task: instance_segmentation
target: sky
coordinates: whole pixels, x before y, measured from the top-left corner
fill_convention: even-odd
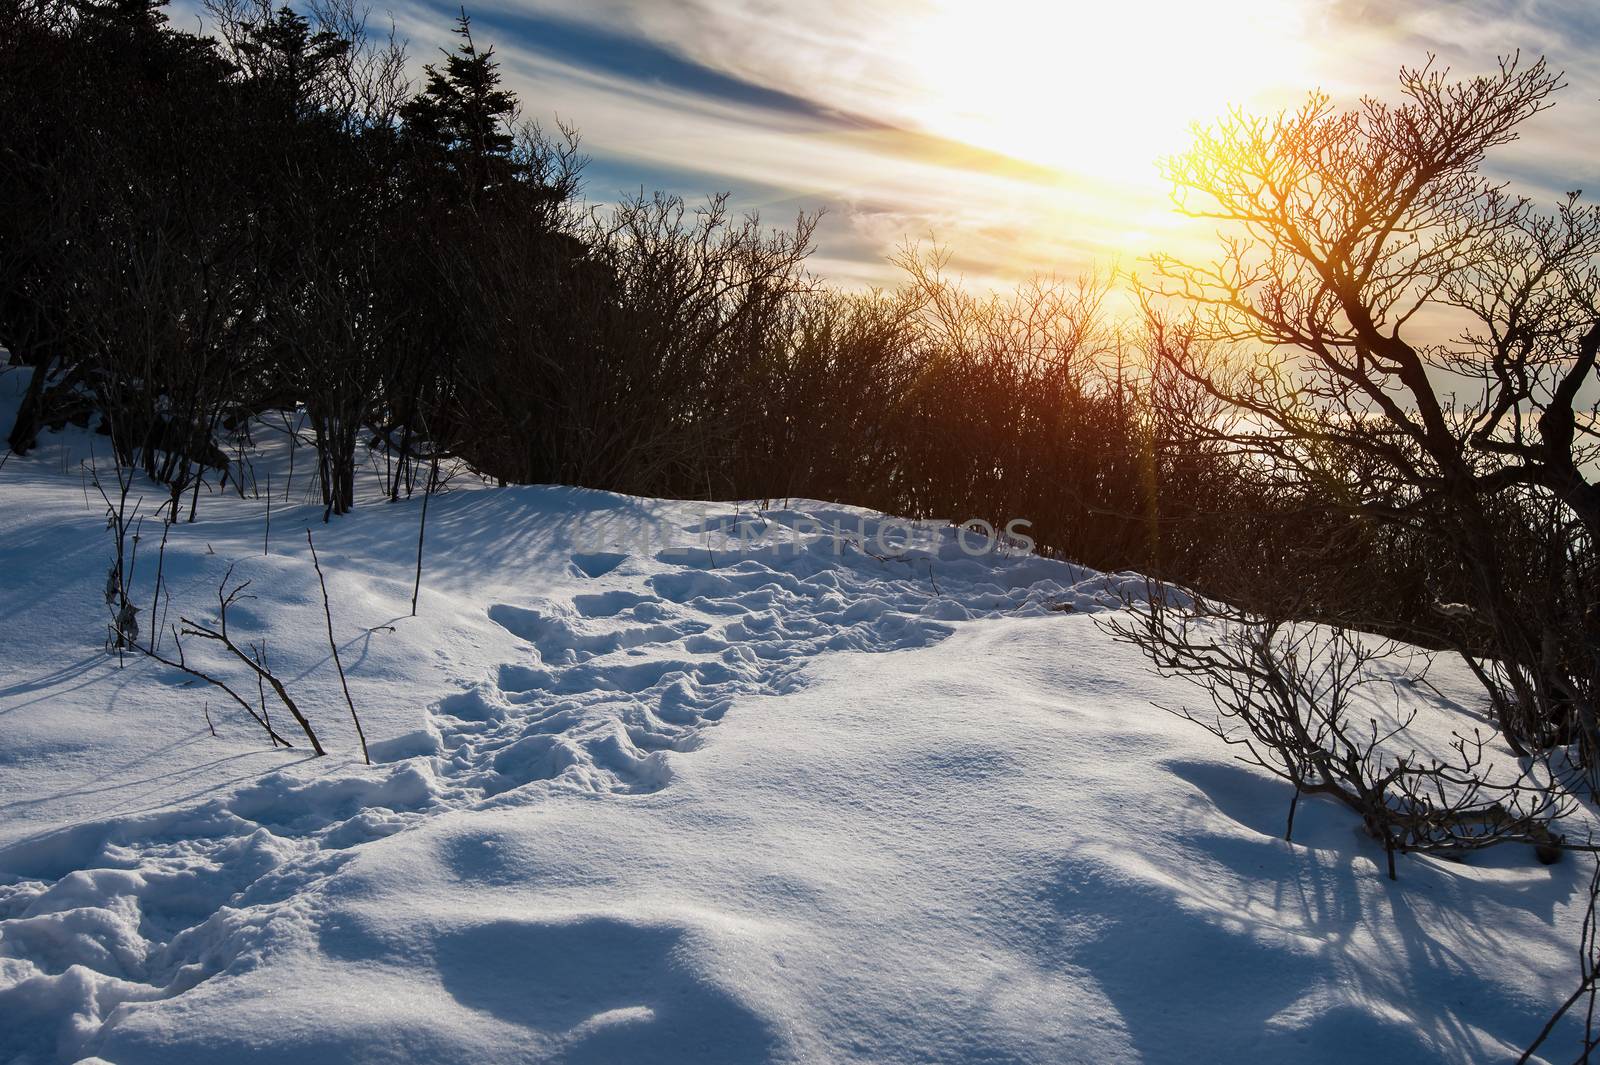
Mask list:
[[[1346,103],[1368,94],[1395,99],[1397,68],[1435,60],[1462,74],[1489,72],[1502,54],[1543,55],[1569,75],[1557,107],[1526,125],[1523,139],[1491,161],[1497,173],[1542,200],[1571,188],[1600,187],[1600,1],[1587,0],[946,0],[481,0],[468,6],[479,42],[492,44],[530,119],[574,123],[584,136],[587,197],[600,202],[641,190],[677,193],[692,201],[718,191],[775,226],[789,224],[798,211],[825,210],[812,272],[847,288],[895,284],[891,256],[908,242],[941,243],[967,281],[1004,286],[1031,275],[1137,268],[1151,251],[1201,249],[1214,238],[1173,211],[1156,161],[1183,147],[1190,123],[1211,121],[1231,105],[1273,113],[1320,87]],[[431,0],[399,0],[392,13],[419,66],[447,45],[456,5]]]

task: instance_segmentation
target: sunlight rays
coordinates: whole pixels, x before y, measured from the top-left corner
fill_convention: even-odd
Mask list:
[[[934,132],[1070,172],[1146,186],[1155,185],[1154,160],[1181,147],[1190,122],[1209,119],[1233,104],[1254,102],[1304,65],[1303,13],[1297,0],[1266,5],[1230,0],[1200,4],[1184,0],[1133,0],[1110,4],[1063,3],[1058,0],[1004,0],[976,5],[965,0],[941,0],[935,10],[913,21],[909,54],[924,80],[920,120]]]

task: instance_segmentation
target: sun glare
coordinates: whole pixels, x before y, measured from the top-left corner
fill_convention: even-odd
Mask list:
[[[1155,159],[1182,147],[1190,122],[1210,120],[1232,103],[1250,103],[1303,68],[1302,17],[1296,0],[1265,4],[1239,0],[1097,0],[1092,4],[1067,0],[937,0],[937,11],[918,19],[907,55],[923,85],[926,110],[919,117],[930,131],[1071,173],[1126,184],[1153,185]]]

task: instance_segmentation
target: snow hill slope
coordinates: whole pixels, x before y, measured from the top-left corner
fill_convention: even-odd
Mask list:
[[[332,753],[268,749],[260,730],[222,696],[153,661],[105,654],[102,590],[112,544],[79,473],[92,439],[68,432],[0,469],[0,1062],[564,1062],[568,1063],[1510,1061],[1572,986],[1584,867],[1572,860],[1547,869],[1509,848],[1466,865],[1410,857],[1390,884],[1377,849],[1336,806],[1303,804],[1293,846],[1279,838],[1288,795],[1195,729],[1149,706],[1187,697],[1095,626],[1127,582],[1005,549],[972,558],[949,529],[925,528],[904,556],[875,558],[880,516],[808,501],[773,509],[644,500],[561,488],[455,490],[432,498],[420,616],[408,617],[419,503],[368,502],[326,526],[279,454],[255,462],[278,486],[268,534],[263,497],[202,496],[199,523],[173,526],[161,564],[171,600],[153,613],[214,621],[216,587],[229,568],[257,594],[229,611],[230,632],[260,642]],[[328,575],[336,637],[376,763],[363,766],[327,646],[307,527]],[[159,524],[146,520],[134,579],[135,601],[153,599]],[[1426,705],[1428,728],[1460,727],[1472,692],[1458,685],[1459,706]],[[191,638],[185,653],[226,671]]]

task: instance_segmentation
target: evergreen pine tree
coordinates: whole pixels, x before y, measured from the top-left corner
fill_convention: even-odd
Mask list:
[[[446,54],[443,69],[431,63],[425,67],[426,83],[421,93],[403,107],[401,113],[408,134],[420,149],[452,167],[463,182],[469,199],[516,176],[525,169],[515,160],[511,124],[519,110],[515,94],[501,86],[501,75],[492,47],[480,51],[474,43],[469,17],[463,8],[457,20],[456,35],[462,39],[455,52]]]
[[[312,32],[309,21],[285,5],[271,18],[265,18],[247,27],[246,34],[237,47],[238,56],[252,82],[265,94],[282,118],[293,121],[307,117],[318,105],[319,88],[330,71],[350,51],[350,42],[329,31]]]

